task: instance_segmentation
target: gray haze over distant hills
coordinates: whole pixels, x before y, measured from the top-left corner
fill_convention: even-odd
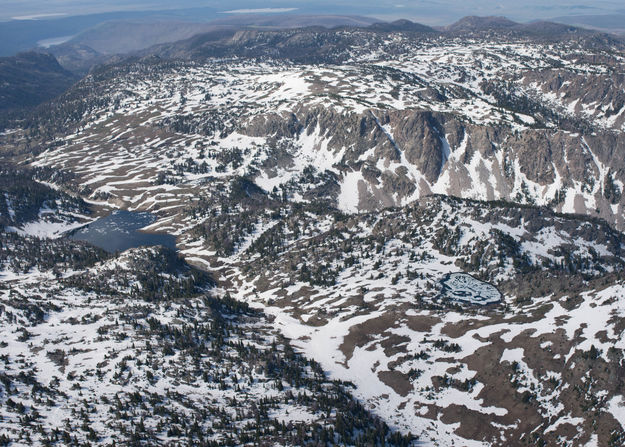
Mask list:
[[[381,18],[406,18],[432,25],[443,25],[467,15],[504,15],[514,20],[525,21],[573,15],[605,15],[617,12],[625,12],[625,8],[622,1],[605,0],[580,2],[573,4],[565,0],[554,0],[547,2],[540,0],[530,0],[522,2],[511,0],[481,0],[468,2],[459,0],[410,0],[320,1],[312,2],[308,0],[245,1],[237,0],[226,3],[219,1],[200,1],[181,0],[174,3],[175,9],[198,8],[212,10],[214,14],[223,14],[227,11],[265,9],[286,9],[308,14],[332,14],[371,15]],[[69,16],[122,11],[139,11],[172,9],[172,2],[161,0],[135,0],[130,2],[118,0],[95,1],[91,0],[63,0],[53,1],[31,0],[4,0],[0,16],[0,20],[10,20],[14,18],[51,17]]]
[[[91,0],[59,0],[53,1],[31,0],[4,0],[0,13],[0,56],[8,56],[37,47],[47,47],[70,41],[77,36],[92,49],[105,53],[117,53],[121,48],[114,47],[105,52],[97,42],[103,32],[119,28],[118,22],[137,23],[137,27],[118,43],[129,51],[162,42],[187,38],[194,34],[211,30],[210,25],[238,24],[243,25],[289,27],[314,25],[330,27],[340,25],[365,26],[376,21],[390,21],[398,19],[407,19],[430,26],[448,25],[465,16],[503,16],[516,21],[551,20],[567,24],[594,28],[609,32],[625,33],[625,9],[622,1],[601,0],[594,2],[572,4],[561,0],[549,2],[534,0],[523,2],[508,0],[482,0],[469,2],[457,0],[422,0],[336,1],[270,0],[265,2],[236,0],[229,2],[180,0],[172,10],[172,3],[161,0],[137,0],[129,2],[118,0],[95,1]]]

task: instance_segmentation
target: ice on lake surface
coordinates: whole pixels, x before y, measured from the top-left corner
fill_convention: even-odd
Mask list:
[[[473,304],[484,305],[495,303],[501,301],[501,294],[497,288],[490,284],[479,280],[468,274],[462,273],[454,273],[446,275],[442,281],[443,291],[442,296],[447,299],[454,301]]]
[[[111,214],[92,223],[73,233],[70,237],[75,240],[79,240],[88,242],[110,252],[121,251],[141,246],[148,246],[161,245],[172,249],[176,248],[175,244],[176,240],[173,235],[148,233],[138,231],[152,223],[157,219],[151,213],[143,212],[133,212],[118,210]]]

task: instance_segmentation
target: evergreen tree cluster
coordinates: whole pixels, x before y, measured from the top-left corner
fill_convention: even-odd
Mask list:
[[[65,277],[57,280],[42,272],[37,284],[14,280],[9,289],[0,289],[0,324],[3,340],[0,345],[0,441],[5,445],[182,445],[205,446],[266,445],[303,445],[410,446],[413,437],[395,432],[350,395],[351,383],[329,380],[319,364],[297,353],[286,339],[279,334],[264,314],[228,296],[212,295],[210,277],[189,267],[171,251],[159,248],[136,249],[112,256],[68,240],[44,241],[22,237],[13,233],[0,233],[12,243],[2,245],[5,259],[14,258],[39,244],[54,250],[58,259],[66,259]],[[76,256],[76,252],[85,252],[84,259]],[[36,256],[51,257],[40,251]]]
[[[38,219],[43,209],[53,215],[56,210],[86,215],[90,213],[87,204],[81,199],[53,189],[33,179],[39,173],[50,178],[49,170],[43,169],[32,170],[8,164],[0,166],[0,228],[10,226],[19,226]]]

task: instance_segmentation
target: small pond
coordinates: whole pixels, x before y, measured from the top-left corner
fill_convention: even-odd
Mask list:
[[[494,286],[488,283],[482,281],[466,273],[453,273],[445,276],[441,283],[443,287],[442,296],[446,299],[457,302],[469,304],[486,305],[500,302],[502,297],[498,289]]]
[[[71,233],[70,238],[75,240],[86,241],[109,252],[122,251],[141,246],[151,246],[160,245],[176,250],[176,239],[173,235],[142,232],[138,230],[153,223],[157,218],[149,212],[133,212],[118,210],[107,216],[97,220],[86,226]]]

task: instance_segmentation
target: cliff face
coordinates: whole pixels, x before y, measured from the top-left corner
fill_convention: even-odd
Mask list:
[[[359,114],[344,114],[325,107],[301,107],[295,112],[254,117],[241,131],[250,136],[270,136],[271,142],[290,141],[290,160],[297,158],[303,139],[312,142],[306,150],[329,152],[336,162],[332,167],[343,176],[349,173],[358,175],[359,195],[358,210],[369,211],[389,206],[401,206],[418,197],[434,193],[487,200],[502,200],[549,206],[557,211],[602,217],[622,227],[623,154],[625,139],[622,133],[607,130],[584,136],[556,129],[526,129],[519,131],[493,126],[467,123],[455,114],[421,111],[368,110]],[[285,168],[289,167],[288,157],[281,162]]]

